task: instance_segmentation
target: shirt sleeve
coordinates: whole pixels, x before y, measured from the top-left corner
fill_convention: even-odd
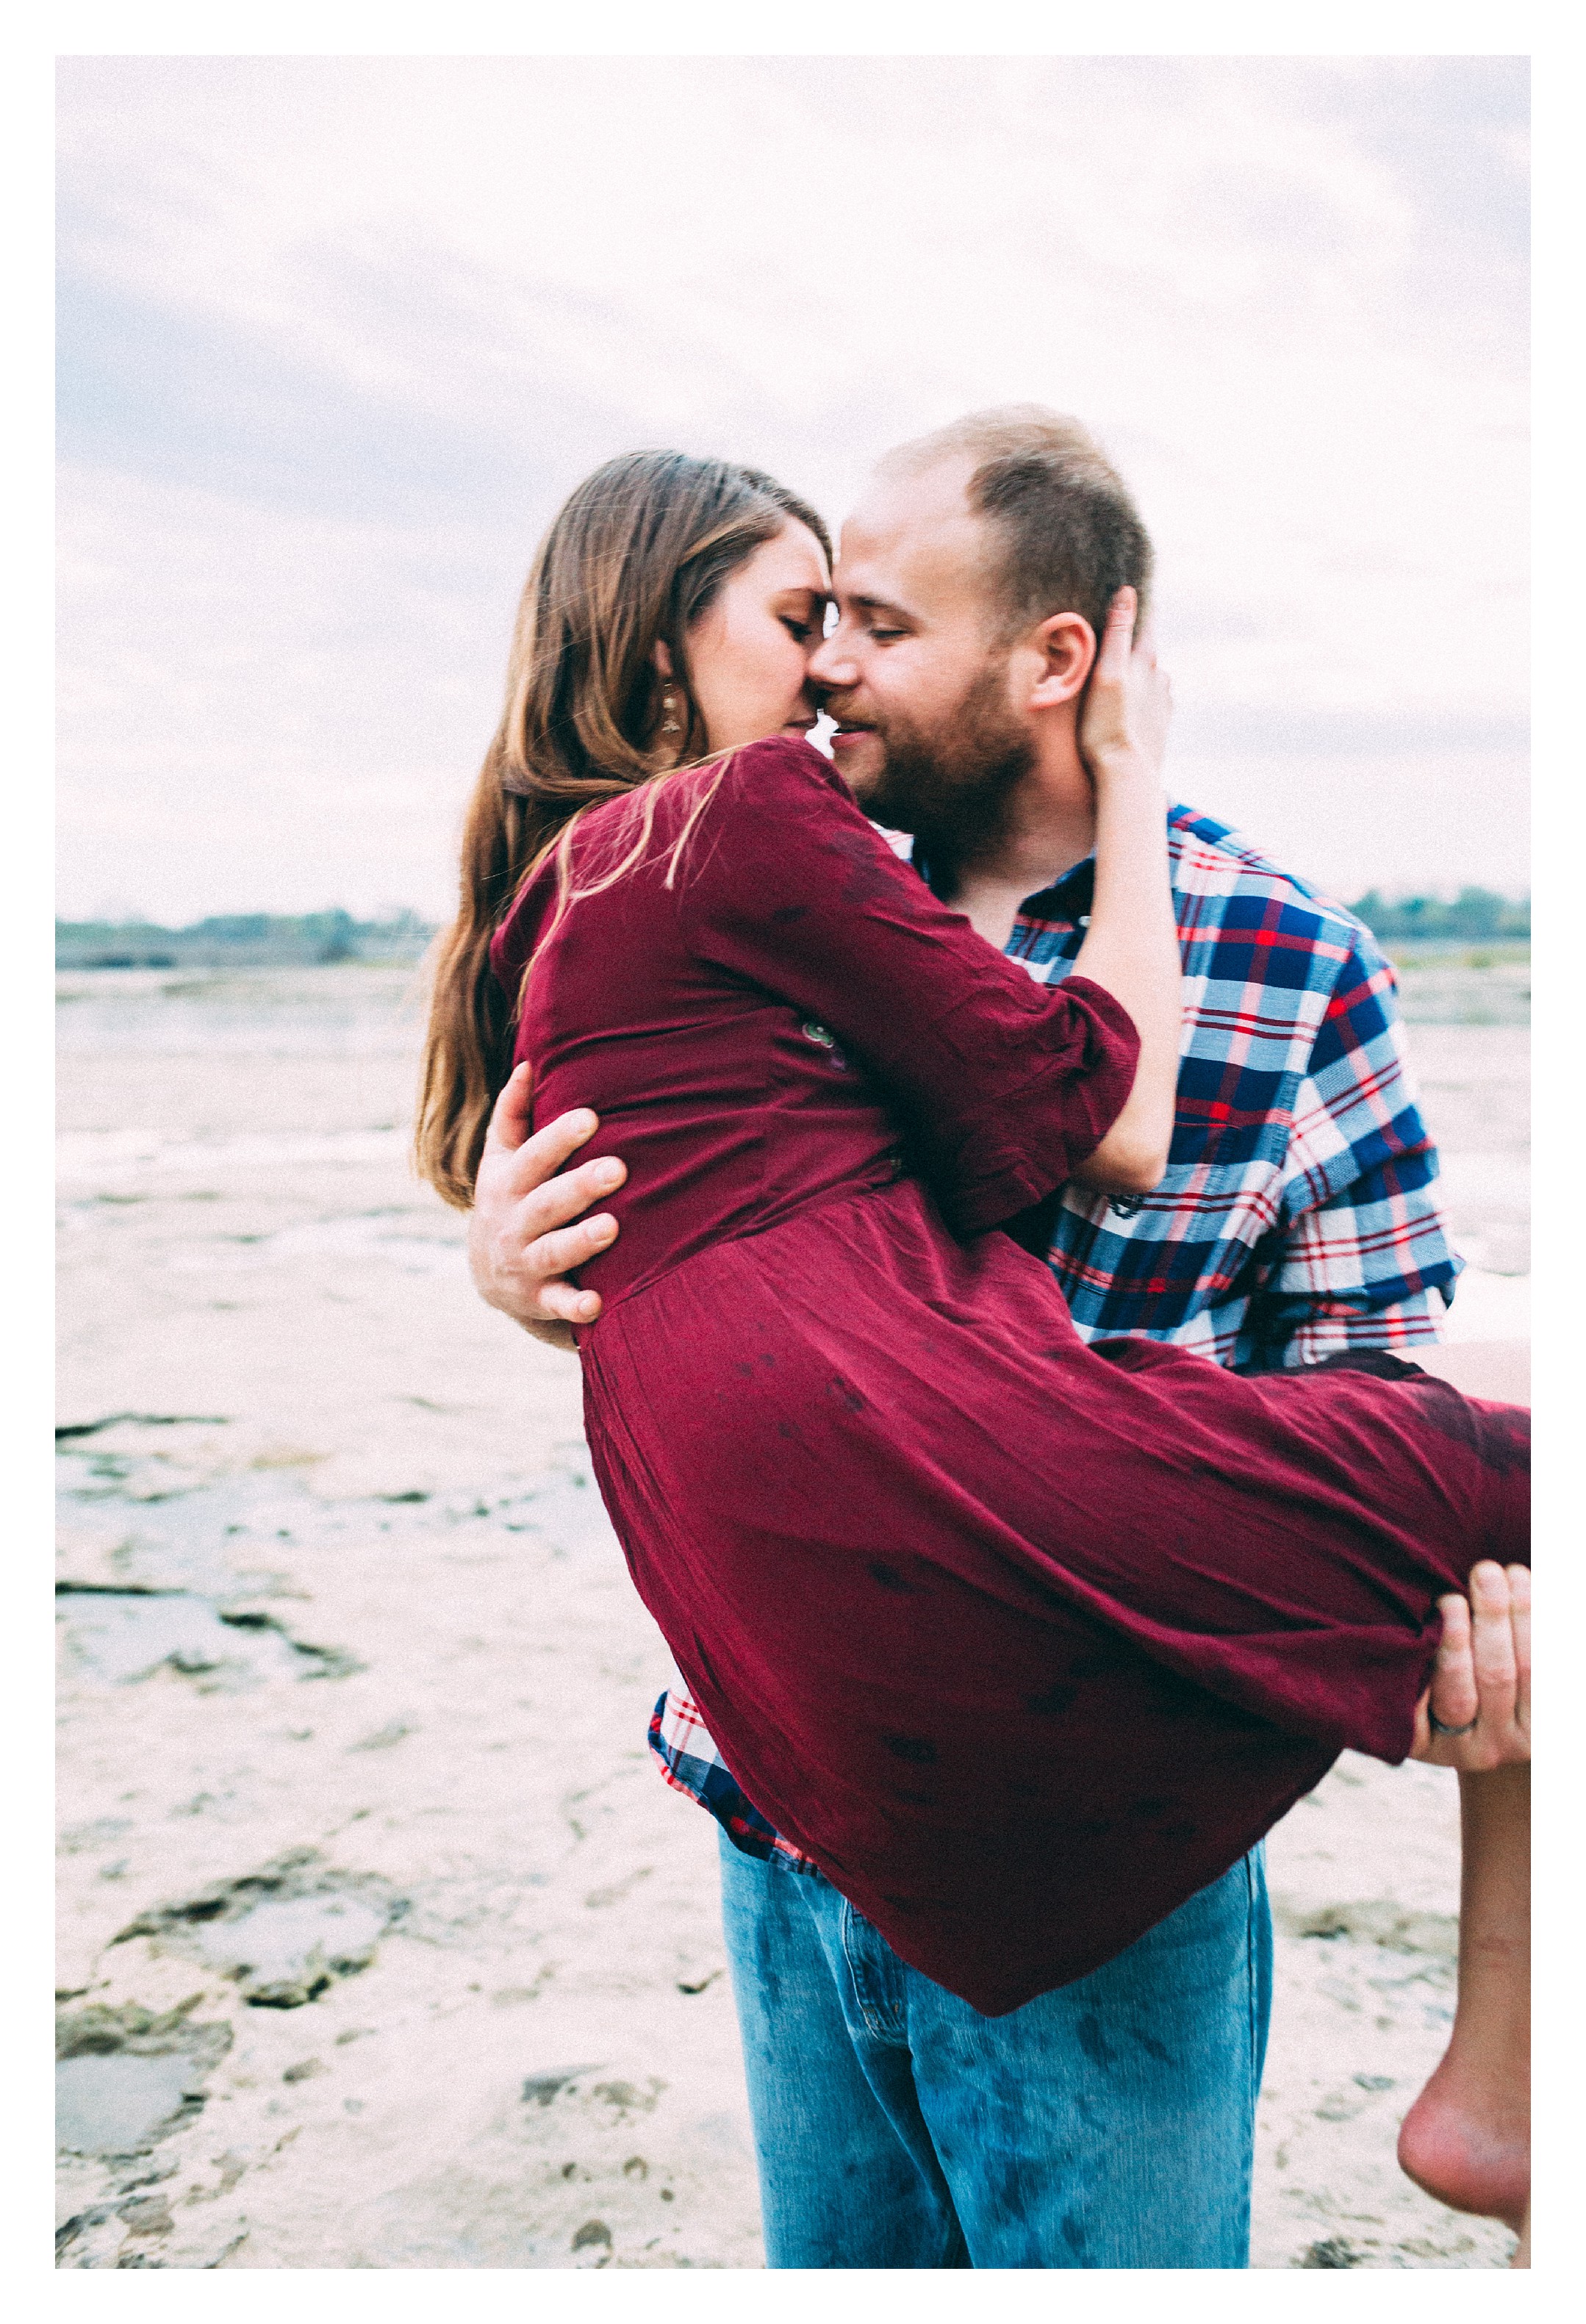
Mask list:
[[[1352,1349],[1400,1350],[1436,1341],[1462,1262],[1454,1256],[1434,1194],[1438,1156],[1420,1113],[1406,1058],[1392,968],[1362,931],[1334,986],[1296,1098],[1273,1252],[1252,1305],[1249,1324],[1264,1369],[1293,1368]]]
[[[820,1022],[867,1066],[891,1102],[949,1220],[960,1232],[977,1232],[1015,1218],[1046,1197],[1094,1148],[1122,1108],[1133,1082],[1139,1041],[1129,1014],[1100,986],[1073,976],[1056,990],[1040,986],[942,904],[863,817],[834,770],[808,744],[776,738],[737,753],[689,843],[677,879],[683,937],[698,959],[782,999]]]

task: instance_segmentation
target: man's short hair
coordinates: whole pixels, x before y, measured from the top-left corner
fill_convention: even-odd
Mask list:
[[[967,457],[974,463],[966,491],[970,509],[987,519],[999,544],[991,575],[1000,631],[1010,639],[1058,612],[1081,613],[1100,640],[1113,595],[1126,585],[1139,592],[1140,618],[1147,610],[1153,564],[1152,544],[1123,480],[1089,432],[1077,420],[1034,404],[1019,404],[973,413],[890,452],[880,465],[881,475],[920,474],[948,460]]]

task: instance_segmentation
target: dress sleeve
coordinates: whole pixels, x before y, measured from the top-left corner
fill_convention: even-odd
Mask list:
[[[810,745],[776,737],[736,754],[688,844],[677,880],[683,938],[698,958],[785,1001],[820,1022],[867,1066],[894,1107],[950,1221],[960,1232],[978,1232],[1017,1218],[1069,1177],[1117,1118],[1131,1089],[1139,1043],[1131,1019],[1104,989],[1081,977],[1043,988],[939,901],[866,821],[834,770]]]

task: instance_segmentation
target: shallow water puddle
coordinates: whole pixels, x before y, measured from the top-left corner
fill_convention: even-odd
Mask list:
[[[473,1493],[398,1488],[366,1499],[330,1499],[314,1492],[302,1474],[276,1467],[203,1471],[197,1463],[215,1457],[184,1432],[224,1425],[217,1419],[119,1414],[60,1431],[56,1464],[63,1521],[131,1594],[184,1594],[217,1602],[275,1594],[288,1579],[279,1560],[376,1533],[399,1536],[479,1529],[538,1536],[557,1558],[620,1554],[581,1449],[559,1448],[553,1467],[531,1482],[484,1498]]]
[[[133,2004],[115,2011],[97,2006],[59,2018],[57,2029],[57,2145],[63,2153],[128,2156],[143,2153],[194,2117],[206,2103],[205,2082],[232,2045],[231,2029],[223,2023],[191,2024],[186,2019],[186,2007],[157,2018]]]
[[[116,1944],[139,1937],[152,1938],[161,1949],[187,1954],[236,1982],[244,1999],[254,2006],[290,2008],[313,2001],[337,1979],[355,1975],[373,1962],[379,1941],[409,1912],[409,1901],[376,1875],[352,1875],[323,1865],[315,1850],[299,1849],[253,1873],[142,1915],[116,1936]]]
[[[56,2143],[62,2151],[88,2154],[123,2154],[143,2151],[190,2117],[194,2068],[192,2059],[180,2054],[142,2055],[124,2052],[108,2055],[88,2055],[59,2061],[56,2070]]]
[[[214,1922],[195,1931],[195,1949],[209,1965],[236,1978],[250,1999],[264,2006],[294,2006],[288,1995],[310,1997],[337,1976],[346,1976],[368,1965],[388,1924],[389,1911],[355,1895],[334,1894],[270,1899],[256,1905],[240,1920]]]
[[[248,1684],[271,1676],[340,1676],[355,1666],[344,1653],[296,1641],[268,1614],[225,1611],[208,1600],[185,1591],[124,1591],[68,1582],[58,1585],[58,1616],[65,1634],[67,1655],[78,1673],[109,1684],[127,1684],[148,1679],[162,1667],[223,1684]]]

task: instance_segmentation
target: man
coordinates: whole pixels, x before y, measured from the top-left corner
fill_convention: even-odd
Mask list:
[[[1246,2265],[1253,2123],[1270,1998],[1270,1924],[1259,1849],[1094,1975],[990,2021],[909,1968],[742,1794],[684,1694],[659,1704],[650,1737],[669,1780],[709,1807],[724,1829],[724,1911],[757,2138],[769,2264],[786,2267],[1224,2267]],[[1361,926],[1211,818],[1177,805],[1167,815],[1187,997],[1175,1136],[1168,1172],[1148,1195],[1111,1199],[1072,1181],[1050,1207],[1048,1260],[1083,1334],[1171,1339],[1239,1370],[1311,1363],[1349,1348],[1416,1351],[1434,1341],[1457,1272],[1431,1192],[1437,1164],[1405,1074],[1390,970]],[[1150,544],[1120,478],[1075,423],[1025,407],[974,416],[889,456],[844,530],[834,583],[839,619],[811,666],[835,727],[834,760],[868,815],[913,839],[913,862],[936,891],[1043,982],[1061,981],[1083,942],[1091,891],[1094,802],[1077,740],[1084,686],[1114,591],[1149,586]],[[591,1310],[564,1277],[613,1238],[615,1220],[577,1214],[621,1182],[620,1163],[558,1171],[595,1124],[572,1115],[528,1139],[522,1077],[503,1096],[479,1177],[470,1253],[482,1296],[545,1337]],[[1062,613],[1069,684],[1032,705],[1013,682],[1015,648]]]

